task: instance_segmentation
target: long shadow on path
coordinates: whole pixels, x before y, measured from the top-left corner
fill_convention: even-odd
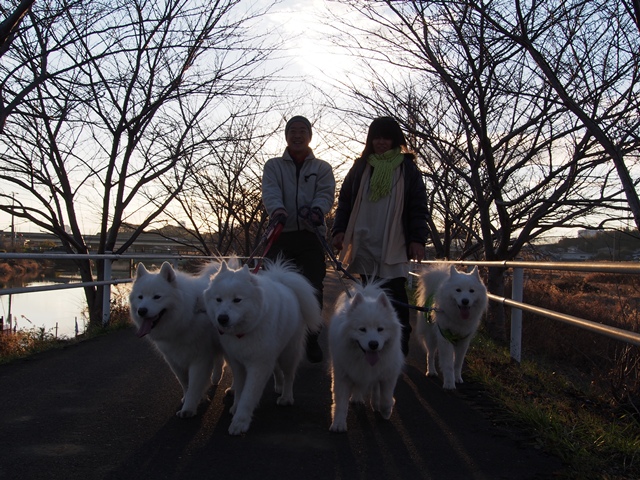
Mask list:
[[[135,338],[133,330],[126,330],[0,367],[0,389],[3,407],[0,411],[0,479],[211,479],[452,479],[539,479],[552,477],[563,468],[559,460],[536,449],[521,432],[496,426],[479,406],[487,405],[481,386],[468,382],[453,393],[442,391],[440,380],[427,378],[423,374],[424,357],[414,339],[404,372],[396,388],[396,409],[388,422],[366,408],[350,408],[347,434],[329,433],[331,398],[327,358],[322,364],[302,363],[294,390],[295,406],[278,408],[272,386],[268,385],[249,432],[241,437],[228,436],[230,399],[223,392],[231,383],[228,376],[210,392],[211,402],[202,405],[198,417],[183,420],[176,417],[181,390],[167,366],[147,341]],[[327,319],[333,302],[342,287],[332,272],[326,279],[326,315]],[[326,331],[319,337],[326,353]]]

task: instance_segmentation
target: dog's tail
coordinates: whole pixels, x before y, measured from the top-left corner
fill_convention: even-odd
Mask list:
[[[272,262],[266,262],[265,269],[269,275],[270,279],[281,283],[287,287],[293,292],[297,299],[307,328],[312,332],[318,332],[322,326],[323,322],[320,306],[316,294],[316,290],[307,278],[302,275],[292,262],[279,258]]]

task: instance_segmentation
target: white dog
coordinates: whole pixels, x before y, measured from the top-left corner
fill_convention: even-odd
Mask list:
[[[183,388],[182,408],[177,412],[177,416],[184,418],[196,416],[198,404],[206,398],[206,393],[212,383],[217,384],[222,376],[224,361],[218,333],[207,317],[202,297],[202,293],[208,284],[210,275],[219,269],[219,264],[209,264],[198,277],[174,270],[169,262],[164,262],[158,272],[150,273],[142,263],[138,264],[135,278],[129,298],[131,318],[138,328],[137,335],[140,337],[147,336],[163,356]]]
[[[443,375],[443,389],[455,389],[455,383],[463,383],[461,372],[465,356],[471,341],[480,323],[481,318],[487,307],[487,291],[480,277],[477,266],[469,274],[458,272],[453,265],[439,264],[425,270],[420,276],[418,287],[418,305],[435,308],[431,313],[419,318],[417,322],[417,332],[422,341],[427,353],[427,367],[426,374],[430,376],[437,375],[436,364],[436,352],[438,352],[439,365]]]
[[[321,311],[315,295],[315,290],[307,279],[295,270],[291,264],[279,260],[273,263],[268,261],[265,269],[253,275],[246,266],[233,271],[225,262],[212,278],[209,286],[204,293],[205,304],[210,320],[220,332],[220,338],[234,377],[234,401],[230,411],[233,417],[229,430],[230,435],[238,435],[248,431],[253,413],[261,398],[265,386],[271,374],[274,373],[276,392],[280,393],[277,405],[293,405],[293,381],[304,351],[307,330],[317,331],[322,323]]]
[[[329,343],[332,371],[332,394],[333,398],[331,432],[345,432],[347,428],[347,416],[350,400],[354,402],[362,402],[369,397],[372,408],[380,413],[384,419],[390,419],[395,401],[393,395],[396,384],[404,364],[404,358],[401,348],[401,325],[387,296],[378,284],[371,283],[364,287],[359,285],[353,288],[349,294],[343,292],[336,302],[336,309],[329,327]]]

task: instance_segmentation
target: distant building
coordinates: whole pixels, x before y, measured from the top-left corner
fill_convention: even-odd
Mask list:
[[[577,235],[580,238],[592,238],[603,232],[603,230],[587,229],[581,229],[583,230],[578,230]]]
[[[590,260],[594,258],[595,254],[583,252],[576,248],[573,247],[563,252],[555,252],[554,255],[557,260],[562,261],[581,261]]]

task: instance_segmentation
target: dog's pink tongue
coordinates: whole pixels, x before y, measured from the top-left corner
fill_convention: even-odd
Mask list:
[[[371,366],[375,365],[378,361],[379,359],[379,355],[377,351],[368,351],[364,353],[367,361]]]
[[[140,327],[136,333],[137,337],[141,338],[148,334],[151,330],[153,325],[153,321],[150,319],[144,319],[143,323]]]
[[[470,315],[470,308],[466,306],[464,306],[459,308],[460,312],[460,315],[462,319],[469,319]]]

